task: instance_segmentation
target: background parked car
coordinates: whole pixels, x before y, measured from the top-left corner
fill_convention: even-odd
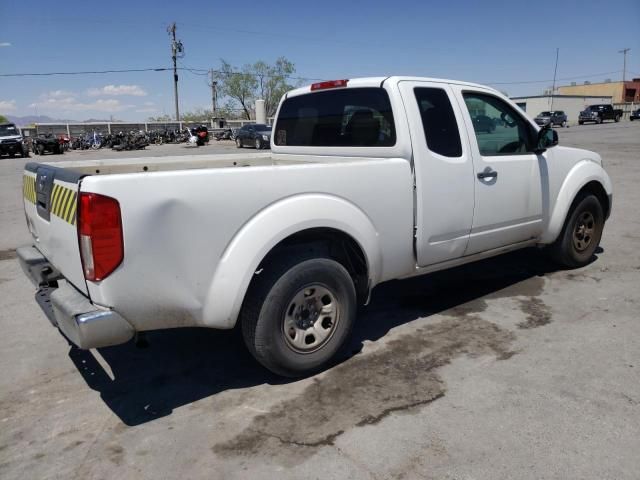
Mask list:
[[[567,127],[567,116],[564,111],[544,111],[534,118],[534,120],[538,125],[542,126],[549,125],[554,126],[558,125],[563,127]]]
[[[631,112],[630,119],[631,121],[635,120],[640,119],[640,109],[638,109],[636,110]]]
[[[238,149],[247,146],[254,146],[256,149],[269,148],[271,135],[271,127],[264,124],[248,124],[240,128],[237,132],[235,141]]]
[[[20,131],[14,123],[2,123],[0,126],[0,156],[5,154],[11,157],[19,153],[23,157],[29,157],[29,152],[28,147],[25,143]]]
[[[579,124],[581,125],[586,122],[593,122],[599,124],[603,123],[604,120],[613,120],[618,123],[623,114],[623,109],[614,109],[611,105],[603,104],[598,104],[589,106],[579,114]]]

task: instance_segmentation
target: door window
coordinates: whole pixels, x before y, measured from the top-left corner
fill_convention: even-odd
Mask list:
[[[480,153],[483,156],[492,156],[525,154],[533,152],[535,144],[535,129],[508,104],[495,96],[474,92],[465,92],[463,96],[472,121]]]
[[[454,112],[447,94],[443,89],[418,87],[414,90],[420,113],[425,136],[428,148],[433,152],[448,157],[460,157],[462,154],[462,149],[459,131]]]

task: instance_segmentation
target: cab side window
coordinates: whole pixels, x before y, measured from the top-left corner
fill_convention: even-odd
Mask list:
[[[531,153],[535,146],[535,129],[508,104],[502,100],[491,95],[475,92],[465,92],[463,96],[472,121],[481,156],[515,155]]]
[[[448,157],[460,157],[462,154],[462,149],[460,135],[454,112],[447,94],[443,89],[419,87],[414,90],[420,113],[425,136],[428,148],[433,152]]]

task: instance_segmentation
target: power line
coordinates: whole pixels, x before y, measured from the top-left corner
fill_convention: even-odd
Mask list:
[[[37,76],[71,75],[105,74],[116,73],[148,72],[149,71],[159,72],[164,71],[171,70],[171,68],[163,67],[156,68],[149,68],[127,69],[97,70],[99,71],[83,71],[61,72],[39,72],[17,73],[4,73],[0,74],[0,77],[14,77]]]
[[[524,81],[502,82],[481,82],[490,85],[509,85],[522,84],[545,83],[552,82],[552,79],[548,79],[546,80],[534,80]],[[557,80],[573,80],[585,78],[591,78],[599,76],[612,74],[616,73],[620,73],[620,70],[616,70],[618,71],[604,72],[587,75],[583,75],[571,77],[558,78]]]
[[[172,70],[172,67],[159,67],[155,68],[119,69],[89,71],[45,72],[0,73],[0,77],[18,77],[66,75],[64,76],[79,75],[104,74],[121,73],[152,72],[162,72]],[[478,82],[490,85],[511,85],[522,84],[545,83],[552,82],[552,78],[543,80],[527,80],[504,82]],[[617,71],[603,72],[593,74],[559,78],[556,80],[572,80],[595,77],[613,74],[622,72],[618,69]],[[187,71],[195,75],[206,76],[210,74],[211,69],[198,68],[182,66],[177,68],[177,70]],[[214,73],[222,75],[245,75],[258,76],[258,75],[246,72],[229,71],[213,70]],[[286,78],[294,80],[309,81],[321,81],[326,78],[317,78],[298,76],[283,76]],[[271,78],[276,77],[275,75],[263,75],[264,77]]]

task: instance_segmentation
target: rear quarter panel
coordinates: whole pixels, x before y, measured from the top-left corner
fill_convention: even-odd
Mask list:
[[[87,282],[92,301],[115,309],[140,330],[195,325],[225,328],[233,326],[248,283],[266,251],[290,234],[314,226],[342,227],[371,249],[367,254],[373,274],[372,284],[408,273],[414,267],[412,238],[413,218],[412,178],[409,162],[400,159],[361,160],[300,165],[191,170],[85,177],[81,189],[117,198],[121,206],[125,248],[124,262],[106,279],[99,283]],[[224,276],[218,272],[222,259],[227,261]],[[235,249],[242,253],[232,258]]]

